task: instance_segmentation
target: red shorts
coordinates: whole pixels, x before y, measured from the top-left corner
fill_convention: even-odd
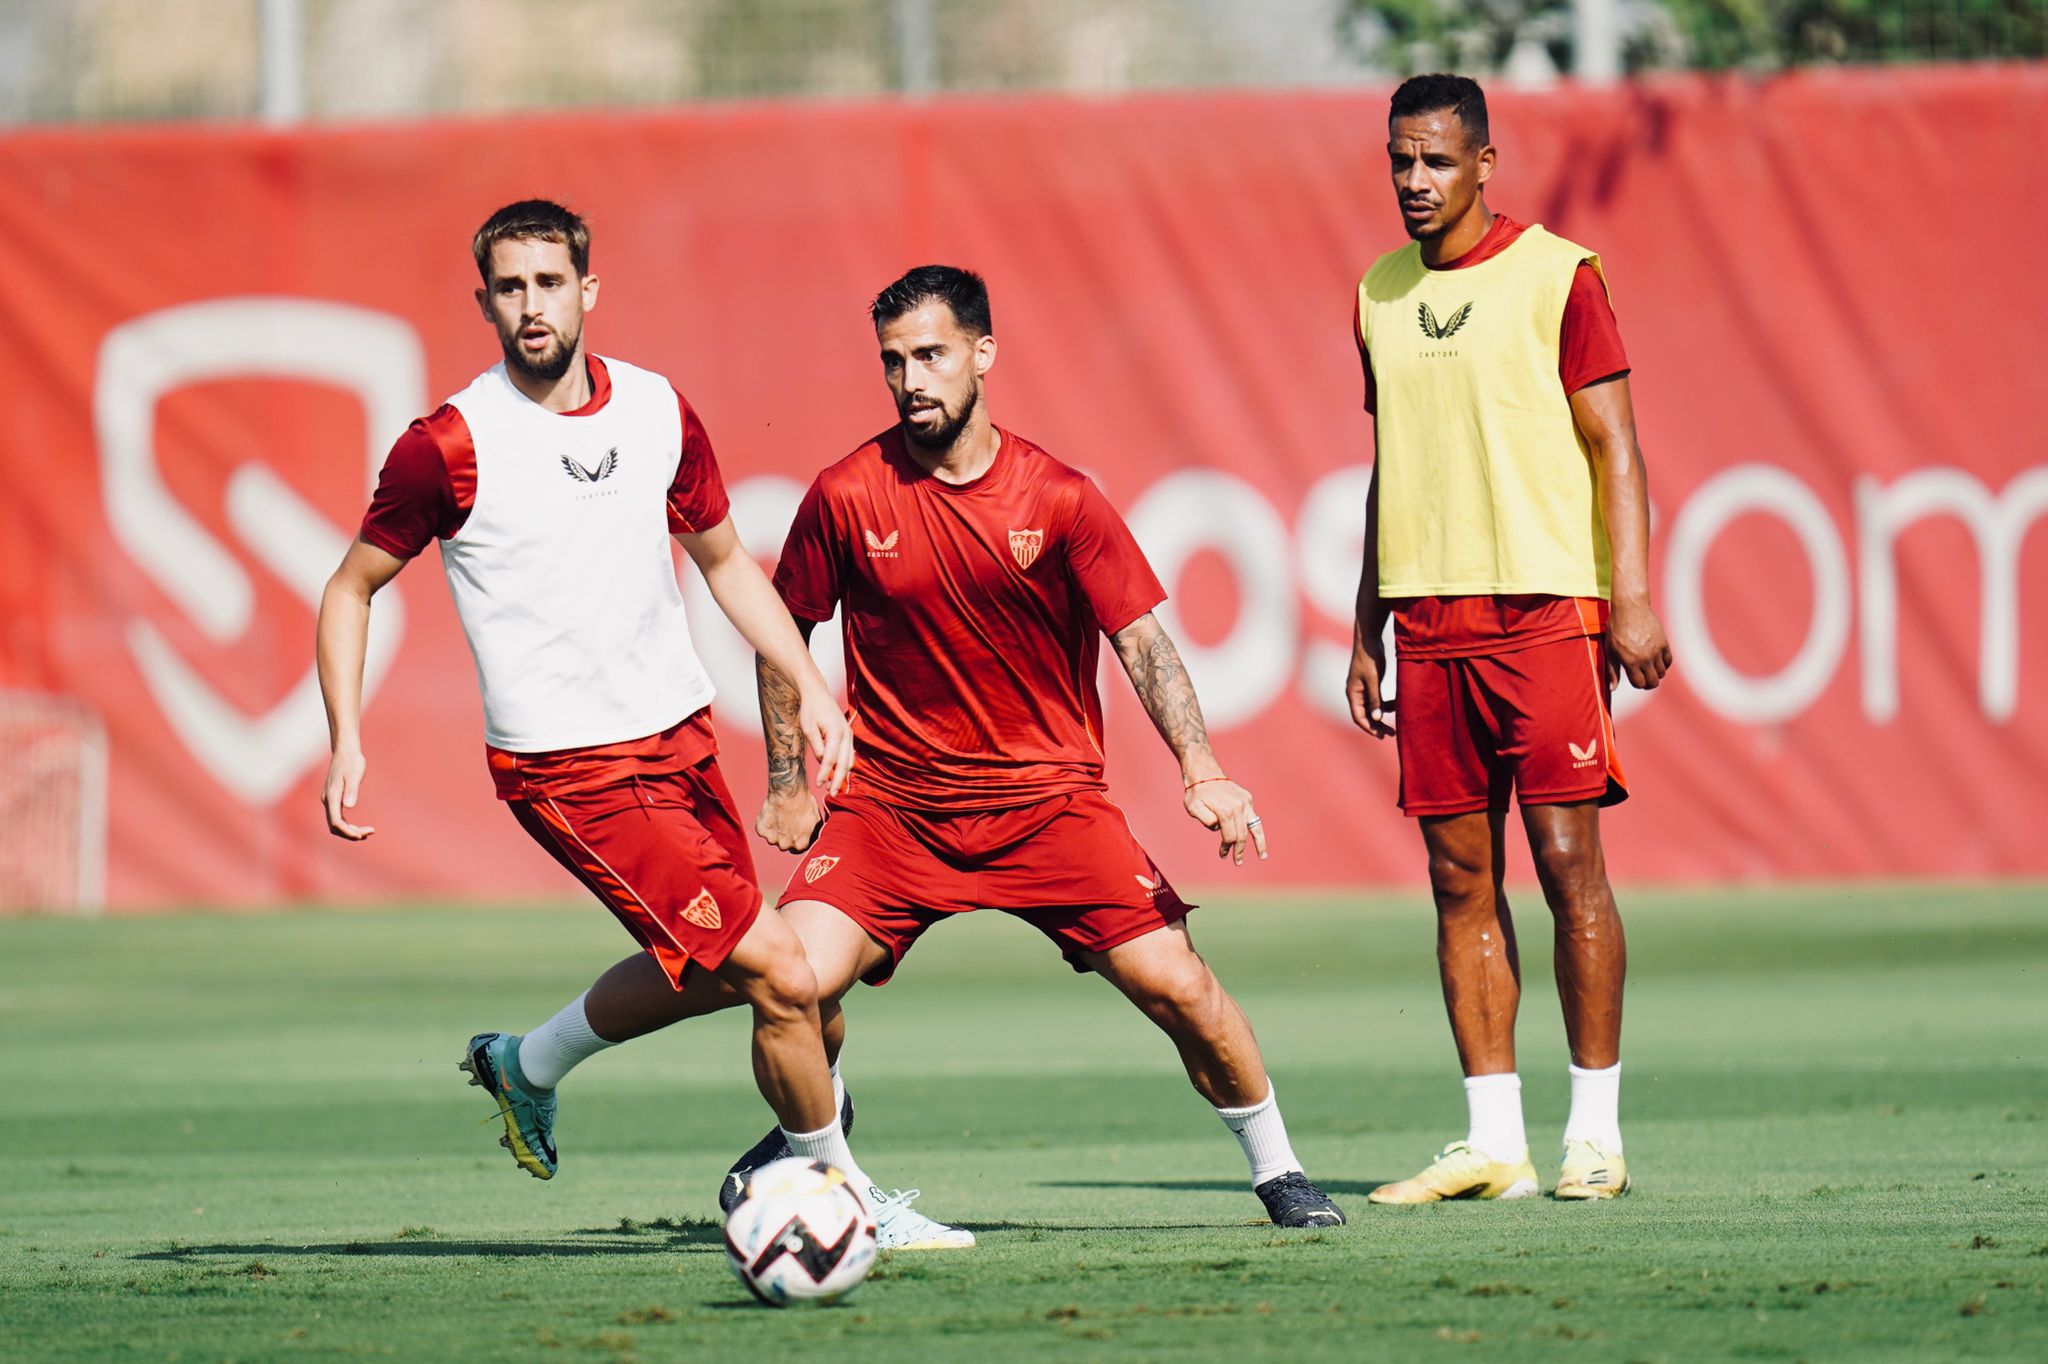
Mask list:
[[[1501,653],[1449,658],[1398,659],[1396,729],[1400,768],[1400,806],[1410,816],[1437,816],[1506,809],[1511,788],[1522,805],[1595,801],[1610,806],[1627,798],[1625,779],[1616,759],[1603,636],[1580,636]]]
[[[713,757],[684,770],[636,777],[596,787],[567,791],[530,790],[507,804],[524,829],[602,901],[662,967],[679,990],[691,963],[711,970],[720,966],[757,917],[762,900],[743,824]]]
[[[889,953],[890,960],[864,978],[871,986],[886,983],[923,930],[951,914],[991,907],[1020,917],[1056,942],[1076,971],[1089,970],[1078,954],[1108,950],[1182,919],[1194,907],[1181,899],[1137,841],[1121,811],[1099,791],[1081,791],[1022,806],[989,811],[945,812],[910,810],[864,796],[833,801],[823,831],[781,897],[781,904],[815,899],[847,914]]]

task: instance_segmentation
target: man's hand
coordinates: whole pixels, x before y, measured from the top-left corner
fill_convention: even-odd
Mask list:
[[[800,784],[792,788],[770,788],[757,819],[756,833],[771,845],[786,853],[803,853],[815,842],[823,826],[823,817],[814,792],[809,786]]]
[[[356,805],[366,765],[360,746],[363,673],[372,596],[404,569],[404,561],[357,538],[322,591],[316,634],[316,668],[329,727],[331,758],[323,788],[322,805],[330,834],[351,841],[363,841],[375,831],[372,827],[352,824],[345,813]]]
[[[1362,631],[1354,629],[1354,647],[1346,687],[1351,717],[1356,726],[1376,738],[1386,738],[1394,733],[1392,716],[1396,702],[1391,699],[1382,700],[1382,688],[1386,665],[1384,642],[1376,632],[1369,639]]]
[[[815,691],[806,694],[799,703],[798,722],[818,767],[818,782],[831,794],[837,794],[844,785],[854,760],[854,743],[849,723],[829,693]]]
[[[1233,781],[1219,777],[1201,781],[1187,787],[1184,792],[1184,804],[1188,813],[1206,827],[1221,834],[1218,857],[1230,856],[1234,864],[1241,865],[1248,845],[1254,848],[1260,861],[1269,856],[1261,817],[1254,810],[1250,793]]]
[[[359,826],[350,822],[344,813],[356,805],[367,762],[359,749],[350,747],[335,751],[331,758],[324,785],[323,803],[330,834],[351,841],[363,841],[376,832],[372,826]]]
[[[1255,847],[1259,859],[1267,858],[1266,839],[1248,792],[1223,776],[1208,738],[1200,706],[1178,650],[1153,613],[1148,612],[1110,636],[1138,696],[1158,730],[1180,760],[1186,809],[1193,818],[1220,834],[1219,857],[1228,855],[1241,866],[1247,846]]]
[[[1672,666],[1672,652],[1660,621],[1648,605],[1616,602],[1611,611],[1608,633],[1608,667],[1610,687],[1616,683],[1619,673],[1625,672],[1631,684],[1639,690],[1656,689]]]

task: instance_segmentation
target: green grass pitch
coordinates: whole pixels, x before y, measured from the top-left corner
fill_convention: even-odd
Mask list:
[[[1070,974],[1031,931],[987,913],[934,932],[893,985],[854,996],[846,1071],[861,1108],[856,1147],[878,1179],[924,1189],[924,1207],[981,1234],[972,1253],[895,1255],[840,1309],[778,1313],[753,1305],[725,1269],[712,1194],[726,1163],[765,1127],[736,1015],[697,1022],[597,1058],[563,1086],[562,1174],[546,1185],[517,1172],[454,1064],[471,1030],[532,1026],[618,954],[625,940],[597,907],[0,922],[0,1360],[503,1360],[1296,1359],[1481,1360],[2048,1358],[2048,891],[2027,886],[1633,895],[1624,1118],[1638,1191],[1620,1202],[1369,1207],[1372,1184],[1409,1174],[1463,1127],[1463,1105],[1434,980],[1430,915],[1419,898],[1215,900],[1193,920],[1197,938],[1258,1025],[1299,1152],[1353,1220],[1328,1233],[1284,1233],[1260,1222],[1235,1144],[1187,1086],[1165,1041],[1099,981]],[[1525,893],[1522,1075],[1538,1168],[1552,1175],[1567,1093],[1543,910]]]

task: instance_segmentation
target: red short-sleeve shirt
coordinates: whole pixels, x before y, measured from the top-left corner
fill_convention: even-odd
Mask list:
[[[848,791],[916,809],[996,809],[1103,786],[1102,716],[1095,676],[1100,640],[1154,609],[1167,596],[1126,525],[1090,480],[1013,433],[1002,432],[995,462],[968,484],[949,484],[923,471],[893,429],[821,473],[801,503],[775,572],[775,584],[794,614],[818,622],[842,610],[858,761]]]
[[[459,532],[475,500],[476,456],[470,432],[459,411],[446,404],[429,416],[413,422],[397,440],[383,467],[373,499],[359,531],[360,539],[396,557],[410,561],[436,539],[447,539]],[[708,435],[694,408],[677,392],[682,430],[682,455],[667,497],[670,532],[678,534],[708,531],[729,515],[729,501]],[[587,359],[592,395],[586,404],[562,415],[587,416],[601,412],[611,399],[612,385],[602,358],[591,354]]]

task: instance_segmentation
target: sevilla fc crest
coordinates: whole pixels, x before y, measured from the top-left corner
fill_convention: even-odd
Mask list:
[[[701,928],[716,930],[721,926],[721,918],[716,900],[707,889],[700,889],[699,893],[680,910],[680,918]]]
[[[806,864],[803,874],[807,883],[814,883],[833,869],[841,859],[835,856],[820,856],[812,859]]]
[[[1044,532],[1039,529],[1017,530],[1013,529],[1008,532],[1009,547],[1020,569],[1028,570],[1039,556],[1043,546]]]

